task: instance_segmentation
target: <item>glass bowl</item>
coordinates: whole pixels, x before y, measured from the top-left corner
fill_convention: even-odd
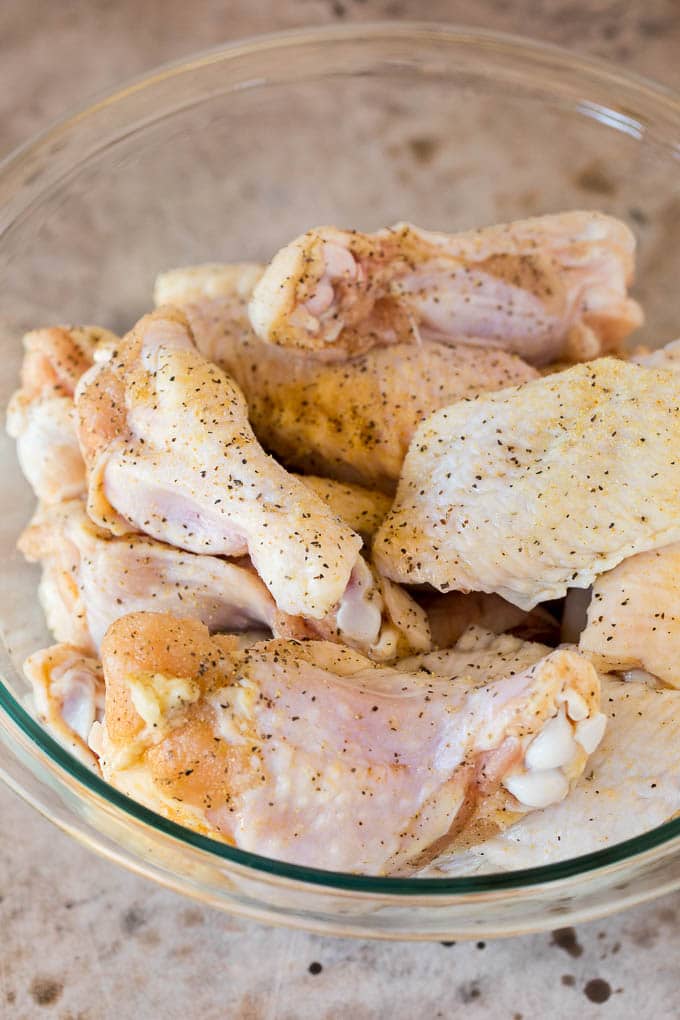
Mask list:
[[[573,207],[600,208],[629,222],[640,238],[637,293],[648,313],[639,341],[656,345],[672,339],[680,322],[679,98],[664,88],[554,48],[494,34],[434,24],[383,23],[296,32],[241,42],[159,70],[62,122],[14,155],[0,167],[0,342],[5,365],[0,384],[4,403],[17,382],[23,330],[42,324],[88,321],[123,331],[151,305],[152,283],[158,270],[201,261],[267,259],[280,244],[313,224],[332,223],[370,229],[405,218],[425,227],[451,230]],[[255,918],[344,935],[441,939],[501,935],[555,927],[605,914],[680,886],[680,819],[604,851],[554,865],[481,877],[413,879],[368,878],[292,866],[227,847],[162,819],[104,784],[51,739],[24,708],[27,690],[19,666],[27,653],[50,642],[36,598],[37,571],[15,553],[15,541],[32,510],[33,498],[18,469],[12,442],[3,435],[0,612],[4,642],[0,655],[0,771],[11,787],[64,830],[113,860],[207,903]]]

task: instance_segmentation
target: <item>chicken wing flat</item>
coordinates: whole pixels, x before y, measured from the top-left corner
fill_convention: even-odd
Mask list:
[[[543,601],[564,596],[568,587],[588,587],[596,577],[630,556],[680,540],[680,379],[676,373],[640,367],[608,357],[521,386],[456,404],[432,415],[417,431],[406,458],[395,503],[373,541],[373,555],[381,571],[396,582],[429,583],[439,590],[495,592],[526,611]]]
[[[435,861],[428,874],[459,874],[507,871],[541,866],[605,849],[650,830],[676,816],[680,810],[678,779],[680,772],[680,692],[605,676],[602,680],[602,708],[608,719],[603,740],[590,759],[582,778],[563,801],[532,813],[489,840],[471,848],[467,853]]]

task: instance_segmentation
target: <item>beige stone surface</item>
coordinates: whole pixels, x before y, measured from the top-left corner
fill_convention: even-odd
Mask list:
[[[181,1018],[263,1020],[465,1017],[516,1020],[543,1017],[669,1018],[678,1016],[677,959],[680,948],[680,894],[568,933],[539,935],[485,944],[385,944],[324,938],[266,928],[196,906],[89,854],[0,787],[0,1019],[51,1017],[68,1020]],[[157,0],[0,0],[0,156],[71,108],[154,65],[230,39],[259,32],[334,21],[426,17],[527,34],[601,56],[680,88],[680,8],[674,0],[436,0],[278,0]]]

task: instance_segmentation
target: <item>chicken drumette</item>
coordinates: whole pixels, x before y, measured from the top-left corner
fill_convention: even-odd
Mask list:
[[[408,613],[407,626],[421,625],[421,646],[429,643],[424,616],[405,594],[377,578],[360,552],[363,540],[332,512],[328,505],[263,451],[249,425],[244,397],[231,378],[197,352],[185,317],[177,309],[164,309],[143,318],[108,361],[94,366],[81,379],[76,394],[80,444],[88,466],[88,512],[93,521],[116,536],[139,532],[192,553],[249,558],[282,613],[312,621],[331,621],[345,640],[383,658],[395,653],[393,632],[384,632],[383,610],[387,600]]]
[[[425,231],[405,223],[369,235],[325,226],[309,231],[280,250],[254,288],[249,315],[257,335],[270,343],[342,358],[378,345],[393,343],[408,337],[504,347],[535,363],[593,358],[612,350],[643,320],[640,308],[626,293],[633,274],[635,240],[624,223],[596,212],[573,211],[453,235]]]

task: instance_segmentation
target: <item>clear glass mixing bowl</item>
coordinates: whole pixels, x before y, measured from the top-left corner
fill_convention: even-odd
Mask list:
[[[1,380],[3,405],[18,380],[22,331],[39,324],[89,321],[123,331],[150,305],[153,278],[160,269],[199,261],[266,259],[280,244],[314,223],[336,223],[370,229],[404,218],[430,228],[451,230],[571,207],[595,207],[628,220],[640,239],[637,292],[648,312],[640,340],[657,344],[673,338],[680,320],[679,97],[603,64],[522,40],[445,26],[399,23],[305,31],[245,41],[157,71],[56,126],[13,156],[0,169],[0,342],[5,365]],[[680,820],[595,854],[551,866],[483,877],[412,880],[362,877],[291,866],[224,846],[164,820],[111,789],[58,747],[25,710],[26,685],[19,666],[27,653],[49,642],[36,597],[37,572],[14,552],[16,537],[31,513],[33,498],[19,471],[11,441],[3,436],[0,613],[4,642],[0,657],[0,772],[11,786],[56,824],[101,853],[174,889],[240,914],[319,931],[380,937],[447,938],[490,936],[565,925],[618,909],[680,886]]]

